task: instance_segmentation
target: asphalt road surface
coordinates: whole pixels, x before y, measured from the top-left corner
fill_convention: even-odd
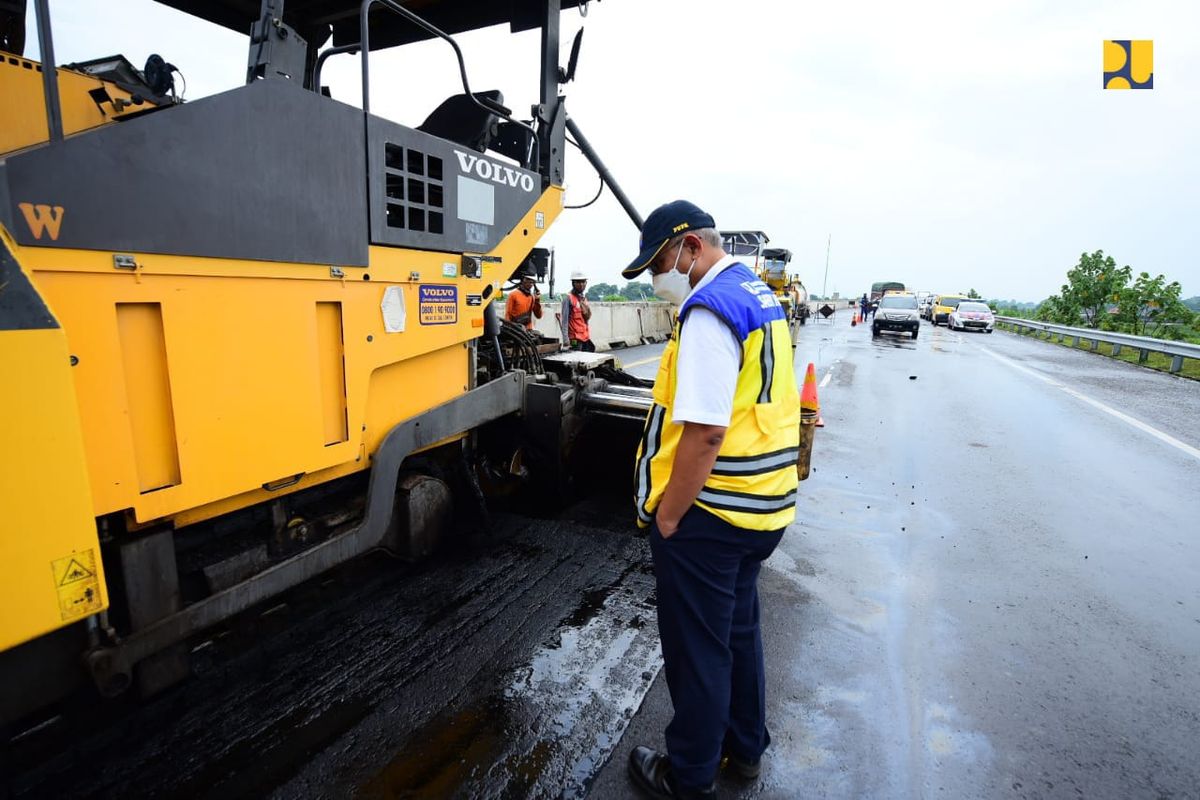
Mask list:
[[[796,364],[817,364],[825,428],[817,431],[813,476],[801,486],[801,515],[762,575],[772,738],[761,780],[747,788],[722,780],[725,795],[747,797],[1200,797],[1200,547],[1200,384],[1002,332],[991,335],[955,333],[923,323],[918,340],[886,334],[875,340],[844,313],[834,322],[802,328]],[[624,738],[622,753],[640,742],[658,745],[671,708],[663,686],[656,684]],[[616,758],[596,782],[595,796],[618,796],[629,790]]]
[[[830,323],[810,323],[801,330],[796,364],[816,363],[825,427],[817,432],[813,475],[801,487],[800,516],[762,574],[763,618],[773,742],[759,780],[747,786],[721,779],[724,797],[845,797],[1200,797],[1200,548],[1200,384],[1008,334],[958,334],[924,324],[916,341],[851,327],[844,311]],[[439,559],[415,568],[376,557],[356,563],[195,645],[196,678],[151,702],[95,715],[77,708],[6,747],[6,787],[12,796],[133,797],[633,797],[624,762],[634,744],[660,745],[671,707],[659,669],[652,572],[645,541],[632,531],[627,500],[599,496],[554,519],[499,513],[491,532],[467,537]],[[661,344],[620,353],[631,372],[653,376]]]

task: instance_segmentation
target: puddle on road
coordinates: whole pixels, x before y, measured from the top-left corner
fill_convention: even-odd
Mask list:
[[[917,341],[906,334],[903,336],[882,334],[878,337],[873,337],[871,341],[872,346],[878,348],[909,350],[916,350]]]
[[[438,717],[413,734],[405,748],[379,773],[360,788],[362,796],[380,798],[443,797],[582,797],[609,757],[661,666],[653,599],[653,579],[645,565],[633,565],[609,585],[591,589],[526,663],[487,683],[498,683],[505,688]]]

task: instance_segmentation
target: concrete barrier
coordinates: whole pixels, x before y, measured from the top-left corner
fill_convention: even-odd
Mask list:
[[[665,302],[591,302],[592,315],[589,325],[592,340],[599,351],[663,341],[670,336],[673,326],[676,307]],[[547,338],[560,339],[562,335],[560,317],[561,301],[543,301],[544,317],[535,321],[535,328]]]

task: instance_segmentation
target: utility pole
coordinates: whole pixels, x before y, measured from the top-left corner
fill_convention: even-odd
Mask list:
[[[830,256],[831,242],[831,234],[830,232],[827,242],[827,249],[825,271],[822,290],[822,298],[827,300],[827,282]]]

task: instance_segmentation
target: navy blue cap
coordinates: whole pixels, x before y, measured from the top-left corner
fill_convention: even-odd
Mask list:
[[[642,227],[639,243],[639,254],[622,272],[622,276],[627,279],[633,279],[646,269],[671,238],[693,230],[708,228],[715,228],[715,222],[711,216],[689,201],[677,200],[658,207],[647,217]]]

